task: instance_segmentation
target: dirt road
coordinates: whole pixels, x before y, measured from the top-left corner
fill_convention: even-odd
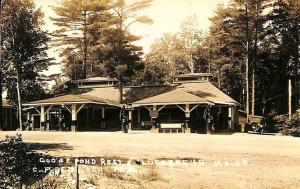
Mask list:
[[[244,134],[238,133],[231,135],[210,135],[188,134],[170,134],[132,133],[128,134],[108,132],[84,132],[80,133],[46,132],[22,132],[24,141],[31,143],[36,143],[37,147],[43,152],[54,156],[107,157],[142,158],[151,160],[160,159],[186,159],[190,160],[195,159],[205,162],[204,166],[189,164],[185,166],[173,167],[159,166],[159,171],[161,178],[154,181],[145,182],[137,184],[137,188],[152,188],[156,187],[167,188],[279,188],[300,188],[300,138],[287,137],[281,136],[267,136]],[[12,135],[16,132],[0,132],[0,138],[4,138],[5,135]],[[122,183],[114,181],[113,185],[117,188],[123,188]]]

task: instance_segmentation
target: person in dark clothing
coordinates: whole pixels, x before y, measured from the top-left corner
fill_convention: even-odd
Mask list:
[[[127,113],[126,108],[126,104],[124,104],[121,109],[120,112],[120,113],[119,117],[122,124],[122,130],[125,134],[126,133],[128,132],[127,121],[126,111]]]

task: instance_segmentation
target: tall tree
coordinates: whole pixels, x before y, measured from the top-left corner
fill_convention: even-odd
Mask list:
[[[114,15],[116,18],[116,30],[112,34],[110,42],[112,48],[110,60],[105,62],[104,66],[105,72],[110,76],[118,78],[118,86],[120,94],[119,99],[120,103],[124,102],[123,101],[123,86],[124,82],[132,76],[137,70],[141,70],[143,66],[140,60],[142,53],[142,48],[134,45],[133,43],[141,38],[130,33],[129,28],[135,23],[150,24],[153,22],[149,17],[139,14],[140,11],[148,8],[153,0],[144,0],[128,4],[123,0],[116,0],[110,5],[115,13]]]
[[[22,102],[24,101],[38,99],[43,93],[41,78],[39,72],[47,68],[50,62],[47,56],[46,51],[48,47],[47,43],[49,39],[46,33],[40,29],[43,23],[41,10],[35,8],[35,6],[32,0],[6,0],[3,9],[3,60],[3,69],[5,76],[5,88],[8,93],[8,99],[18,107],[18,114],[20,130],[22,123]]]
[[[282,94],[276,99],[276,103],[273,105],[277,113],[286,113],[288,110],[288,97],[287,93],[288,89],[288,80],[291,79],[294,90],[293,91],[293,109],[298,108],[299,92],[299,88],[298,84],[299,78],[299,37],[300,11],[299,1],[295,0],[277,0],[273,2],[272,10],[269,14],[268,21],[269,19],[268,30],[268,36],[269,41],[272,45],[270,52],[272,53],[274,61],[276,64],[276,68],[277,74],[274,79],[274,83],[270,86],[274,86],[273,91],[278,94]],[[280,85],[280,88],[275,88],[275,85]]]
[[[0,131],[2,130],[3,126],[3,101],[2,97],[3,89],[2,91],[3,86],[2,82],[3,78],[2,67],[3,66],[2,61],[2,44],[3,46],[2,39],[2,10],[3,0],[0,0]]]
[[[156,84],[167,83],[171,82],[171,76],[177,74],[190,73],[195,71],[200,72],[204,70],[208,67],[208,63],[206,59],[205,50],[206,49],[202,48],[204,39],[202,31],[199,28],[198,18],[194,15],[186,18],[181,24],[180,31],[174,34],[169,33],[165,33],[162,37],[153,42],[149,53],[145,57],[146,66],[145,73],[144,83],[149,84]],[[163,76],[163,78],[157,78],[157,76]]]
[[[206,39],[210,56],[211,68],[211,72],[213,75],[212,81],[223,91],[230,95],[235,99],[246,104],[243,94],[243,91],[246,92],[245,88],[245,72],[246,50],[245,35],[240,35],[244,33],[243,29],[245,25],[239,18],[240,12],[235,9],[237,8],[229,7],[225,7],[221,4],[216,11],[214,16],[210,19],[212,24],[211,23],[210,32]]]
[[[189,62],[191,72],[192,74],[195,70],[195,64],[193,55],[197,54],[195,52],[200,45],[203,40],[203,36],[202,32],[199,27],[198,17],[195,15],[194,15],[186,18],[181,24],[181,29],[179,33],[179,38],[181,41],[182,46],[183,44],[184,51],[186,51],[187,59],[189,59],[188,64]]]
[[[54,45],[62,47],[61,56],[65,57],[65,69],[68,71],[77,70],[75,76],[71,74],[72,79],[86,78],[90,75],[92,75],[93,70],[88,71],[88,64],[93,65],[93,61],[92,48],[103,36],[102,32],[113,24],[111,15],[107,10],[111,8],[108,6],[109,0],[63,0],[58,7],[53,7],[53,9],[58,16],[51,18],[59,28],[59,29],[52,33],[55,37]]]

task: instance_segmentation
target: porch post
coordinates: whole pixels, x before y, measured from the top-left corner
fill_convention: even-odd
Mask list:
[[[102,106],[101,115],[101,128],[104,129],[105,129],[105,108],[106,107]]]
[[[77,118],[76,105],[72,105],[71,107],[72,121],[71,130],[72,132],[76,132],[77,128]]]
[[[34,115],[30,115],[30,122],[32,130],[34,130]]]
[[[131,131],[133,123],[132,124],[133,120],[132,122],[132,116],[133,110],[129,110],[128,121],[129,119],[128,127],[128,131]]]
[[[228,129],[230,130],[234,130],[235,118],[235,114],[234,116],[235,112],[235,108],[234,106],[230,106],[229,108],[228,106]]]
[[[27,112],[27,117],[26,115],[27,119],[26,117],[27,121],[28,127],[30,123],[31,125],[30,118],[30,112]]]
[[[157,118],[153,118],[154,120],[153,123],[152,127],[153,129],[157,129]],[[153,111],[156,111],[157,110],[157,106],[155,105],[153,105]],[[152,119],[152,118],[151,118],[151,119]]]
[[[90,121],[89,118],[89,106],[87,106],[87,113],[86,111],[87,115],[86,113],[87,118],[86,116],[87,120],[86,118],[87,121],[86,128],[90,127],[89,126]]]
[[[45,107],[43,106],[41,106],[40,117],[40,131],[45,131],[46,122],[45,121]]]
[[[8,129],[8,109],[5,109],[5,128]]]
[[[191,131],[189,127],[190,115],[190,106],[191,105],[187,104],[185,106],[185,125],[184,132],[186,133],[190,133]]]
[[[141,123],[140,125],[141,119],[140,115],[141,111],[140,113],[140,108],[138,108],[138,127],[140,127]]]
[[[11,107],[10,109],[10,129],[14,128],[13,127],[12,124],[13,126],[12,121],[13,120],[12,117],[13,112]]]
[[[231,106],[229,106],[228,109],[228,130],[231,130],[232,129],[233,121],[232,123],[233,118],[232,113],[233,111]]]
[[[49,131],[50,127],[50,113],[51,112],[47,111],[46,116],[46,121],[47,119],[46,124],[46,131]],[[49,108],[50,108],[50,107],[49,106]]]

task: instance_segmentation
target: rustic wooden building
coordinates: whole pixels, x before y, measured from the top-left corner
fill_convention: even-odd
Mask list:
[[[214,86],[209,82],[210,74],[196,73],[173,76],[173,84],[161,86],[140,86],[124,87],[123,96],[127,108],[129,130],[151,130],[155,132],[173,131],[178,132],[206,132],[206,115],[210,112],[215,131],[229,130],[233,130],[238,124],[237,110],[240,104]],[[117,80],[108,78],[98,77],[76,81],[78,87],[70,94],[28,103],[24,104],[28,109],[27,116],[34,130],[63,130],[80,131],[119,130],[121,125],[119,118],[120,109],[124,105],[119,102],[119,91],[117,87]]]

